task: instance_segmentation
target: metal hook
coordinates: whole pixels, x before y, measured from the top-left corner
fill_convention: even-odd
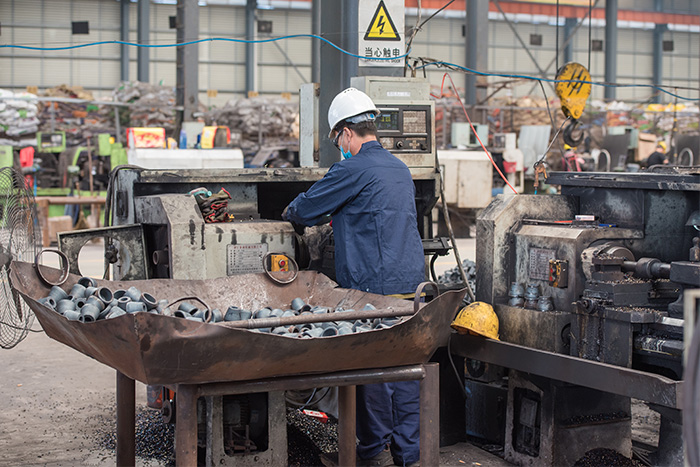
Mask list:
[[[584,138],[584,133],[582,129],[578,137],[574,138],[572,134],[576,128],[579,123],[579,119],[572,119],[564,128],[562,133],[564,142],[570,146],[575,147],[582,143]]]

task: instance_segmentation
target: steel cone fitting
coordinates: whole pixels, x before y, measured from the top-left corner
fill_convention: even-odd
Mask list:
[[[375,308],[371,303],[367,303],[362,309],[362,311],[369,311],[376,310],[376,306]]]
[[[509,290],[509,297],[523,297],[525,292],[525,291],[522,285],[516,282],[513,282]]]
[[[120,298],[126,295],[126,290],[122,289],[119,289],[113,292],[113,298],[118,300]]]
[[[65,318],[71,321],[79,321],[81,316],[81,313],[76,310],[67,310],[63,315]]]
[[[140,301],[141,297],[142,294],[140,290],[133,286],[129,287],[126,291],[126,295],[130,297],[132,301],[136,302]]]
[[[293,310],[287,310],[283,312],[282,316],[283,318],[288,317],[295,316],[298,314]]]
[[[318,327],[314,327],[314,328],[304,331],[303,335],[305,335],[313,338],[320,337],[321,337],[324,331],[324,330]]]
[[[239,308],[234,306],[230,306],[232,307],[229,307],[225,314],[224,319],[226,321],[237,321],[241,320],[241,313],[240,315],[241,309]]]
[[[385,318],[381,320],[383,324],[389,327],[390,327],[398,323],[401,320],[397,317],[393,317],[391,318]]]
[[[218,309],[212,309],[211,312],[211,322],[219,322],[223,321],[223,317],[222,312]]]
[[[110,305],[103,309],[98,316],[98,320],[105,319],[108,314],[112,311],[113,307]]]
[[[293,310],[298,311],[302,309],[306,304],[306,303],[302,298],[296,297],[298,298],[293,299],[291,303],[291,306]]]
[[[186,318],[192,315],[188,315],[190,314],[178,309],[174,313],[173,311],[173,316],[179,318]]]
[[[127,296],[125,295],[123,296],[116,301],[119,303],[117,303],[120,308],[126,311],[126,308],[127,304],[131,302],[131,299]]]
[[[95,306],[101,311],[105,308],[105,306],[104,302],[97,297],[95,296],[91,296],[86,300],[86,304],[91,304]]]
[[[158,302],[153,295],[145,292],[140,296],[140,301],[144,303],[146,306],[147,310],[152,310],[158,306]]]
[[[551,297],[547,296],[542,296],[538,299],[537,304],[537,309],[540,311],[553,311],[554,309],[554,305]]]
[[[319,323],[314,323],[315,325],[315,327],[319,327],[324,330],[329,327],[337,327],[337,324],[334,322],[323,322]]]
[[[271,310],[270,317],[274,317],[279,318],[283,316],[284,311],[278,308],[276,308]]]
[[[333,336],[338,335],[338,328],[335,326],[328,326],[323,330],[322,337],[329,337]]]
[[[97,290],[99,288],[95,287],[87,287],[85,290],[85,297],[89,297],[93,295]]]
[[[309,330],[313,328],[313,325],[309,323],[305,323],[303,324],[299,324],[295,326],[294,327],[295,331],[299,333],[303,333],[305,331]]]
[[[184,318],[187,320],[198,322],[202,322],[204,321],[200,318],[192,315],[189,315]]]
[[[48,294],[48,296],[52,298],[56,303],[61,300],[64,299],[68,298],[68,295],[61,287],[57,286],[53,286],[50,290]]]
[[[105,306],[110,305],[114,298],[113,294],[109,288],[105,287],[101,287],[95,290],[94,295],[103,302]]]
[[[39,300],[38,302],[50,308],[55,310],[57,305],[56,301],[52,297],[48,296]]]
[[[74,301],[66,299],[62,299],[64,300],[60,300],[56,305],[55,303],[55,309],[59,314],[63,314],[67,311],[72,310],[76,310],[76,304]],[[49,298],[51,297],[46,297]]]
[[[85,294],[86,290],[86,287],[78,283],[77,283],[71,288],[69,296],[70,295],[74,298],[83,298],[87,295]]]
[[[93,322],[97,320],[100,313],[100,309],[99,309],[93,304],[88,303],[80,309],[80,321],[87,323],[88,322]]]
[[[196,309],[198,310],[191,315],[200,319],[204,322],[209,322],[211,321],[210,316],[211,318],[211,311],[207,309],[202,310],[200,309]]]
[[[283,326],[280,326],[273,328],[271,332],[272,334],[276,334],[280,335],[285,334],[288,332],[288,328]]]
[[[83,307],[87,302],[88,301],[84,298],[77,298],[79,299],[75,299],[71,300],[75,303],[77,309],[79,309]]]
[[[270,317],[271,311],[269,308],[263,308],[256,311],[253,316],[254,319],[262,319]]]
[[[126,314],[126,312],[122,309],[118,307],[112,307],[112,309],[110,313],[106,316],[106,319],[112,319]]]
[[[125,311],[128,313],[132,313],[143,312],[147,311],[146,305],[141,302],[137,302],[131,301],[127,303],[126,302],[126,306]]]
[[[91,287],[97,287],[97,283],[94,278],[85,276],[83,276],[76,282],[86,288]]]
[[[512,307],[522,307],[525,305],[525,301],[523,297],[521,296],[519,297],[511,297],[509,300],[508,305]]]
[[[537,284],[533,283],[532,284],[528,284],[527,288],[524,294],[524,298],[527,300],[536,300],[539,296],[539,288]]]
[[[162,299],[158,301],[158,307],[160,307],[164,309],[167,308],[169,301],[165,299]]]
[[[353,328],[349,326],[339,326],[337,330],[338,335],[342,335],[351,334],[353,333]]]
[[[317,314],[321,314],[328,313],[329,311],[329,309],[325,307],[319,307],[318,306],[311,308],[309,311],[312,313]]]
[[[186,313],[191,315],[195,313],[197,311],[197,307],[196,306],[191,304],[192,303],[182,302],[178,307],[178,309]]]

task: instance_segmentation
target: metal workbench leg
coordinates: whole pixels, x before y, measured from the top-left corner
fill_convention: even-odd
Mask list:
[[[439,428],[440,424],[439,417],[439,365],[436,363],[429,363],[424,365],[425,373],[425,377],[420,383],[420,465],[425,466],[435,466],[439,465]]]
[[[176,392],[176,426],[175,431],[176,465],[179,467],[189,467],[197,465],[197,385],[178,385]]]
[[[131,466],[135,465],[135,381],[117,370],[116,375],[117,422],[116,461],[118,466]]]
[[[340,386],[338,389],[338,407],[339,417],[338,434],[339,456],[339,465],[344,466],[354,466],[356,462],[356,386]]]

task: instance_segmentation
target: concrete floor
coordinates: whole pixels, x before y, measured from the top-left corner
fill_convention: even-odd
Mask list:
[[[0,402],[0,466],[34,465],[63,466],[110,466],[116,463],[114,452],[99,447],[98,433],[115,420],[115,387],[116,371],[70,348],[48,338],[35,322],[34,331],[14,349],[0,351],[0,378],[3,395]],[[467,443],[441,449],[441,465],[505,466],[510,464],[493,455]],[[95,277],[102,277],[102,243],[86,245],[79,258],[79,265],[83,274]],[[458,239],[457,244],[463,259],[474,259],[475,239]],[[456,265],[452,256],[438,259],[435,266],[437,275]],[[137,382],[137,406],[146,406],[145,386]],[[159,465],[156,461],[137,459],[137,465]]]

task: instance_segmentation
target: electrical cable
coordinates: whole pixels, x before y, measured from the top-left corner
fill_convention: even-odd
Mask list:
[[[161,48],[176,47],[201,43],[218,41],[240,43],[265,43],[296,38],[309,38],[321,40],[337,50],[349,56],[360,59],[379,61],[393,60],[404,58],[409,61],[411,49],[407,50],[405,54],[394,57],[367,57],[352,53],[339,47],[324,37],[312,34],[297,34],[270,38],[252,40],[229,38],[214,37],[179,43],[161,44],[142,44],[116,40],[108,41],[101,41],[62,47],[39,47],[10,44],[0,44],[0,49],[7,48],[14,48],[39,51],[56,51],[69,50],[97,45],[116,44],[138,47]],[[676,86],[667,86],[654,84],[632,83],[613,83],[577,80],[562,80],[550,79],[532,76],[501,73],[482,72],[448,62],[436,60],[418,65],[415,69],[423,69],[428,66],[445,67],[482,76],[492,76],[508,78],[541,81],[552,83],[564,82],[569,83],[580,83],[606,87],[645,88],[651,88],[677,98],[690,101],[700,101],[700,98],[691,98],[678,95],[665,90],[664,87],[680,89]],[[688,88],[688,90],[700,90],[696,88]]]
[[[534,165],[535,166],[543,162],[546,157],[546,155],[564,126],[571,118],[572,117],[567,117],[559,128],[550,142],[547,148],[544,152],[542,156]]]
[[[439,173],[440,177],[440,196],[442,200],[443,217],[444,217],[446,225],[448,229],[448,234],[452,243],[453,248],[458,269],[461,277],[465,284],[469,296],[472,302],[476,301],[475,296],[465,272],[462,263],[461,256],[457,247],[453,229],[449,216],[449,212],[447,205],[444,188],[444,178],[442,177],[442,173]],[[440,167],[438,158],[436,150],[436,161],[437,167]]]
[[[98,45],[114,44],[148,48],[164,48],[177,47],[214,41],[241,43],[247,44],[254,43],[267,43],[296,38],[311,38],[321,40],[344,54],[360,59],[382,61],[405,58],[410,54],[410,49],[404,54],[399,56],[385,57],[367,57],[352,53],[338,46],[324,37],[312,34],[296,34],[271,38],[250,40],[244,39],[226,38],[218,37],[201,39],[179,43],[159,44],[145,44],[122,41],[118,40],[106,41],[100,41],[61,47],[40,47],[10,44],[0,45],[0,49],[7,48],[41,51],[57,51],[70,50]]]
[[[451,340],[454,333],[451,331],[448,341],[447,352],[449,360],[455,375],[457,378],[459,386],[465,398],[469,398],[465,388],[463,384],[463,379],[464,375],[460,375],[453,360],[451,350]]]
[[[470,118],[464,105],[457,91],[457,89],[449,73],[445,73],[442,78],[441,91],[441,96],[444,95],[443,90],[445,79],[445,77],[449,78],[451,85],[459,103],[462,108],[465,115],[472,131],[476,137],[482,148],[490,160],[493,166],[504,181],[511,189],[513,193],[518,194],[517,190],[513,187],[498,167],[491,155],[485,147],[472,123]]]
[[[680,99],[691,101],[700,101],[700,98],[694,98],[684,97],[665,90],[663,87],[667,87],[676,89],[679,87],[668,85],[665,86],[653,84],[637,84],[615,83],[599,82],[580,80],[561,80],[545,78],[540,78],[528,75],[522,75],[502,73],[481,72],[459,65],[448,62],[440,61],[432,61],[416,67],[417,69],[432,66],[449,68],[453,71],[458,71],[487,77],[494,76],[508,78],[541,81],[551,83],[571,83],[588,84],[605,87],[642,88],[651,88]],[[688,88],[688,90],[700,90],[700,88]]]

